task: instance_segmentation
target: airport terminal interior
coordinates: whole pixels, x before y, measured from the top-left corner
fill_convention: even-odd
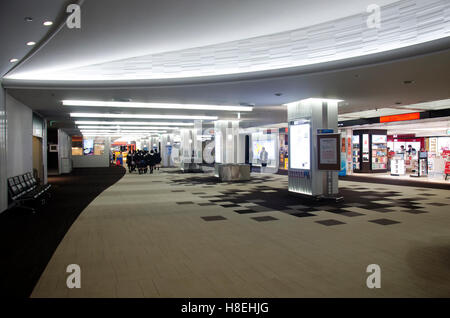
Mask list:
[[[247,0],[235,1],[213,0],[80,0],[1,1],[0,100],[0,296],[29,298],[359,298],[450,297],[450,2],[446,0]]]

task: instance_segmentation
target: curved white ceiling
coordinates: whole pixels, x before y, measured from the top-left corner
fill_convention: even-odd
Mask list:
[[[133,2],[115,1],[92,1],[87,0],[82,8],[82,29],[77,31],[64,28],[43,48],[35,56],[5,77],[10,79],[61,80],[124,80],[178,78],[244,73],[296,67],[372,54],[426,42],[450,36],[450,2],[446,0],[416,0],[384,1],[387,5],[381,7],[381,28],[368,28],[366,22],[369,15],[365,8],[371,1],[339,1],[274,1],[264,0],[216,1],[204,0],[176,1],[176,10],[170,9],[175,5],[172,0],[160,3],[150,11],[136,10],[140,6],[133,6]],[[102,21],[95,20],[99,15],[99,2],[112,7],[104,7]],[[116,11],[123,2],[130,6]],[[148,10],[156,2],[149,1]],[[287,32],[294,26],[298,29]],[[64,43],[69,44],[62,49]]]

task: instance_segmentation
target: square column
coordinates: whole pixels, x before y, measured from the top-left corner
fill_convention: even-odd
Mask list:
[[[196,121],[193,129],[180,129],[180,167],[182,171],[194,171],[201,170],[200,164],[202,163],[202,121]]]
[[[222,181],[250,180],[250,166],[245,164],[239,163],[239,159],[243,156],[239,156],[240,146],[241,139],[239,135],[239,121],[232,121],[221,120],[214,122],[215,146],[215,175]]]
[[[288,169],[289,191],[291,192],[314,197],[335,197],[338,193],[338,175],[340,162],[340,138],[333,144],[333,137],[336,137],[338,124],[338,104],[339,100],[309,98],[304,100],[287,104],[288,108],[289,136],[289,165]],[[333,155],[336,154],[336,164],[338,169],[330,168],[324,168],[321,164],[319,170],[319,153],[332,156],[326,160],[329,160],[325,166],[331,166],[334,162]],[[322,148],[318,147],[319,141],[318,136],[322,137],[326,137],[330,136],[320,143]]]

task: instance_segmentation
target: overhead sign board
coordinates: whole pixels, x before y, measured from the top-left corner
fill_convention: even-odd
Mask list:
[[[404,121],[415,120],[420,119],[420,112],[415,112],[417,113],[411,113],[395,115],[385,116],[381,116],[380,119],[380,123],[395,122],[400,121]]]

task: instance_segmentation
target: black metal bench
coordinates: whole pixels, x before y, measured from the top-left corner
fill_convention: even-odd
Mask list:
[[[49,189],[51,188],[51,184],[44,185],[40,185],[34,177],[31,172],[29,172],[22,175],[12,177],[8,179],[8,190],[10,201],[17,206],[35,212],[37,207],[45,205],[47,201],[51,196]]]

